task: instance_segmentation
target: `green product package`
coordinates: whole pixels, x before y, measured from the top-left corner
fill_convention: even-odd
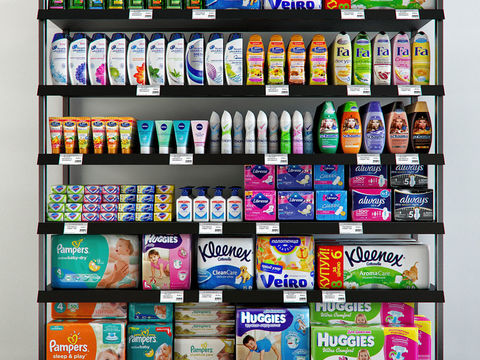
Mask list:
[[[351,6],[358,8],[374,8],[381,7],[385,8],[404,9],[431,9],[435,8],[434,0],[411,0],[407,3],[403,0],[351,0]]]
[[[163,0],[147,0],[147,8],[150,9],[163,9]]]
[[[371,85],[372,63],[372,53],[371,44],[370,40],[368,36],[365,32],[360,32],[354,40],[352,45],[353,51],[353,85]]]
[[[66,7],[65,0],[49,0],[48,3],[48,8],[51,9],[65,9]]]
[[[183,9],[183,1],[181,0],[167,0],[166,7],[168,9]]]
[[[186,8],[189,9],[202,9],[203,7],[202,0],[186,0]]]
[[[128,0],[128,4],[127,5],[128,9],[143,9],[144,7],[144,1],[142,0]]]
[[[68,7],[70,9],[85,9],[85,1],[83,0],[69,0]]]
[[[125,0],[108,0],[108,9],[124,9],[125,2],[123,1]]]
[[[88,0],[87,7],[89,9],[105,9],[105,0]]]
[[[327,101],[317,107],[313,123],[317,125],[317,135],[318,147],[321,153],[325,153],[332,154],[337,152],[339,141],[339,130],[337,116],[333,102]]]

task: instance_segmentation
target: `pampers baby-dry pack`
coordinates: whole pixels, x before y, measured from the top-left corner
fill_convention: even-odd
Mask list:
[[[223,337],[207,337],[203,338],[197,337],[176,337],[174,341],[175,350],[174,355],[174,360],[234,360],[234,346],[235,344],[234,339]]]
[[[236,326],[236,360],[244,360],[248,358],[251,360],[275,360],[279,359],[298,360],[308,360],[310,352],[309,345],[309,330],[310,325],[308,308],[303,308],[241,309],[237,309]]]
[[[146,359],[159,360],[172,360],[173,332],[173,328],[171,324],[137,324],[129,323],[127,329],[127,359],[134,360]]]
[[[89,360],[119,360],[125,358],[125,334],[126,322],[121,320],[53,320],[47,324],[46,341],[46,360],[68,359]]]
[[[129,303],[129,314],[128,318],[130,322],[154,322],[169,323],[173,322],[173,304],[151,303]]]
[[[310,236],[257,236],[256,261],[256,281],[258,289],[272,289],[276,290],[287,289],[314,289],[314,239]]]
[[[317,283],[320,289],[330,289],[334,288],[345,289],[427,289],[429,285],[429,267],[428,246],[419,244],[407,245],[348,245],[341,246],[319,245],[317,249]]]
[[[417,360],[418,346],[418,329],[414,327],[351,326],[317,326],[313,325],[311,330],[312,334],[311,339],[311,358],[317,360]]]
[[[253,287],[254,275],[254,247],[252,238],[199,238],[197,246],[197,257],[198,285],[200,289],[236,289],[251,290]]]
[[[348,201],[347,196],[348,192],[345,190],[324,190],[322,191],[316,191],[316,220],[323,221],[342,221],[347,220],[347,207]]]
[[[392,214],[391,207],[391,189],[359,189],[351,191],[352,197],[352,221],[357,221],[361,222],[370,221],[391,221]]]
[[[127,319],[127,303],[64,303],[60,302],[51,304],[51,315],[52,319]]]
[[[351,189],[373,189],[386,188],[388,187],[387,166],[385,165],[350,165],[350,174],[349,185]]]
[[[275,165],[244,165],[244,182],[245,190],[275,190]]]
[[[277,188],[280,190],[311,190],[312,188],[313,178],[312,165],[282,165],[277,167]]]
[[[313,220],[315,216],[314,191],[278,191],[278,220]]]
[[[148,235],[143,235],[142,246],[142,261],[143,289],[147,290],[156,289],[190,289],[191,257],[191,235],[187,234],[180,234],[160,235],[150,234]]]
[[[134,288],[138,286],[139,278],[138,260],[139,254],[139,241],[138,236],[126,235],[53,235],[51,252],[52,266],[52,287],[57,288]]]
[[[314,165],[314,190],[340,190],[344,189],[345,179],[345,172],[344,165]]]

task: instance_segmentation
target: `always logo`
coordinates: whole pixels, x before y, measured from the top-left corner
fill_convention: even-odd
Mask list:
[[[261,193],[259,193],[255,195],[252,200],[251,199],[252,204],[261,209],[270,203],[270,199]]]
[[[399,199],[399,203],[403,205],[415,205],[422,206],[430,203],[430,196],[428,196],[432,194],[424,194],[414,195],[406,194],[408,195],[404,195]]]

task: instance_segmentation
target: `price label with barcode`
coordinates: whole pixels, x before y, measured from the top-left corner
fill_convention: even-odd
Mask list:
[[[83,154],[60,154],[59,159],[59,165],[82,165],[83,161]]]
[[[420,14],[418,9],[396,9],[396,19],[399,20],[416,20],[420,19]]]
[[[420,85],[398,85],[398,95],[401,96],[422,96],[422,89]]]
[[[193,154],[170,154],[169,164],[172,165],[193,165]]]
[[[348,9],[341,9],[341,19],[344,20],[364,20],[365,18],[365,13],[363,9],[356,10]]]
[[[417,154],[396,154],[396,164],[399,165],[419,165],[420,161],[419,160],[419,155]]]
[[[199,293],[199,302],[202,303],[222,303],[223,301],[223,292],[221,291],[208,291],[200,290]]]
[[[339,291],[335,290],[336,291],[322,291],[322,302],[325,303],[345,303],[346,301],[346,294],[344,290]]]
[[[357,164],[360,165],[380,165],[381,163],[381,159],[380,154],[357,154]]]
[[[284,303],[306,303],[307,301],[307,292],[305,291],[283,290],[283,299]]]
[[[88,223],[81,223],[83,222],[78,223],[66,222],[64,225],[64,229],[63,233],[66,234],[87,234],[88,230]]]
[[[280,234],[280,224],[276,222],[274,223],[256,223],[256,234],[267,235],[271,235]]]
[[[265,154],[265,164],[268,165],[288,165],[288,154]]]
[[[184,291],[182,290],[169,290],[165,291],[163,290],[161,291],[160,292],[160,303],[183,303],[184,301]]]
[[[199,226],[199,234],[222,234],[223,232],[223,224],[221,223],[200,223]]]
[[[371,94],[371,90],[370,86],[364,85],[348,85],[347,88],[347,95],[350,96],[370,96]]]
[[[339,223],[339,234],[344,235],[362,235],[363,233],[363,224],[361,223]]]
[[[192,19],[195,20],[215,20],[216,18],[216,10],[214,9],[193,9],[192,12]]]
[[[267,85],[265,86],[266,96],[289,96],[289,85]]]
[[[160,94],[160,86],[158,85],[137,85],[137,89],[136,94],[138,96],[159,96]]]
[[[153,10],[151,9],[131,9],[129,12],[129,19],[132,20],[149,20],[153,18]]]

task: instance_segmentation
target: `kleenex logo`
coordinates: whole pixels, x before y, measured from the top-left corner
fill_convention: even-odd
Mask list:
[[[199,245],[198,249],[202,258],[204,262],[211,258],[220,258],[218,257],[226,258],[236,258],[241,261],[250,262],[251,258],[252,250],[247,250],[240,247],[234,246],[222,245],[216,245],[211,241],[201,247]]]
[[[393,267],[395,266],[402,267],[401,260],[405,259],[403,254],[396,254],[393,252],[382,251],[372,250],[364,250],[360,245],[349,252],[345,251],[345,255],[351,267],[355,264],[364,263],[368,265],[372,263],[377,263],[379,266],[381,262],[389,264]]]

